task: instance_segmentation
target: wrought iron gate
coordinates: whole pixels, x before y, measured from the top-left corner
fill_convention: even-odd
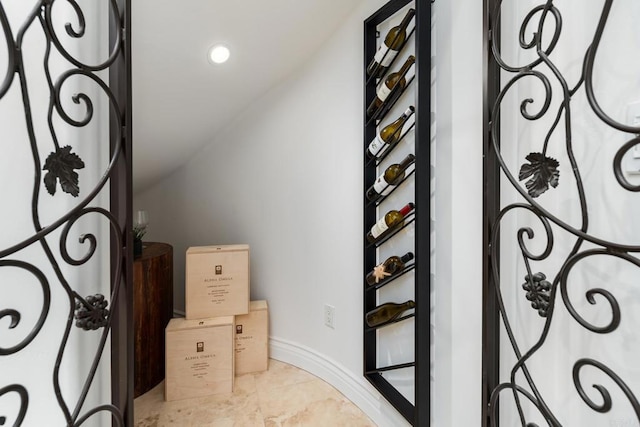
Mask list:
[[[640,422],[640,376],[637,368],[638,340],[638,285],[640,281],[640,234],[634,227],[640,184],[636,176],[639,156],[633,149],[640,141],[640,95],[638,54],[640,46],[637,22],[640,14],[637,2],[607,0],[574,2],[557,0],[535,1],[485,0],[485,43],[487,62],[485,132],[485,235],[483,373],[483,425],[562,426],[638,426]],[[616,34],[626,35],[617,41]]]
[[[0,171],[0,343],[0,426],[44,425],[37,415],[48,417],[45,425],[133,425],[133,350],[131,328],[131,264],[132,254],[131,213],[131,161],[130,2],[123,0],[96,1],[90,4],[69,0],[41,0],[29,2],[0,1],[0,150],[4,159],[11,158]],[[30,374],[42,365],[51,373],[34,378]],[[42,396],[50,396],[52,407],[44,408]],[[99,51],[107,52],[102,58],[95,57]]]

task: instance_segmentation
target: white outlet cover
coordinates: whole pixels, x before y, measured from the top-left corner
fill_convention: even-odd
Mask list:
[[[640,173],[640,145],[636,145],[628,152],[632,155],[626,155],[627,159],[626,160],[625,169],[627,173],[636,175]],[[627,104],[626,111],[627,111],[626,120],[626,124],[634,126],[640,126],[640,101]]]

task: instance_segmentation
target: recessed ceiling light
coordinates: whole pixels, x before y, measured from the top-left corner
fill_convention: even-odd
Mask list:
[[[224,63],[229,59],[230,55],[230,51],[226,46],[222,45],[215,45],[209,50],[208,57],[211,62],[218,64]]]

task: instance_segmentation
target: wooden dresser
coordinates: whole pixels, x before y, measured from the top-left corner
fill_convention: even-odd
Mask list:
[[[173,250],[171,245],[163,243],[151,242],[143,242],[142,255],[134,260],[133,282],[134,288],[134,296],[133,313],[135,337],[134,370],[134,397],[140,396],[158,384],[164,379],[165,365],[165,329],[173,314]]]

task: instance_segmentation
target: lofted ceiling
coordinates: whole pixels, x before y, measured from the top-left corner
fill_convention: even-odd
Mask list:
[[[133,180],[134,192],[145,189],[186,162],[203,146],[213,141],[217,132],[238,115],[256,99],[283,80],[310,57],[334,31],[361,0],[137,0],[132,3],[133,156]],[[207,59],[208,48],[219,43],[225,43],[232,51],[228,63],[212,65]]]

